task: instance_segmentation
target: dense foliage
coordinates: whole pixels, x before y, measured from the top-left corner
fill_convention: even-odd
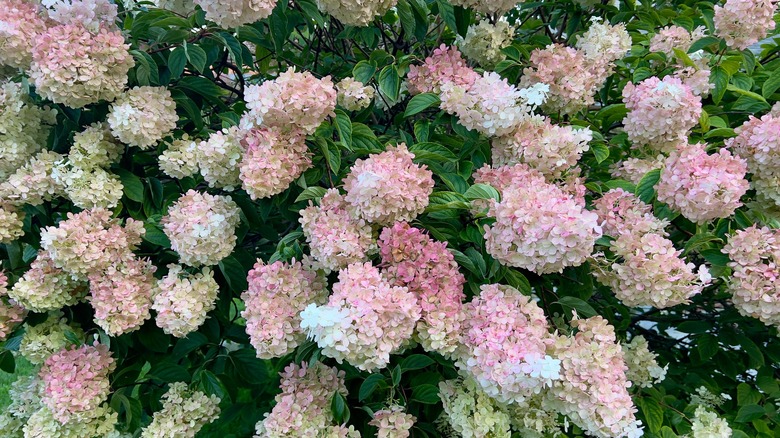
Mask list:
[[[20,358],[36,366],[32,376],[19,376],[0,420],[2,437],[434,437],[587,436],[610,437],[774,437],[780,430],[778,369],[780,350],[780,105],[780,45],[759,41],[775,32],[773,0],[684,1],[348,0],[170,0],[112,3],[107,0],[0,0],[0,351],[0,369],[11,374]]]

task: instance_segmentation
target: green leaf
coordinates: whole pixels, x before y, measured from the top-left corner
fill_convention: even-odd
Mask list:
[[[183,72],[186,65],[187,61],[186,55],[184,51],[184,48],[180,46],[174,49],[170,54],[168,58],[168,68],[170,72],[172,79],[176,79],[180,77]]]
[[[12,352],[8,350],[0,352],[0,370],[1,370],[12,375],[15,371],[15,359]]]
[[[144,224],[145,232],[143,236],[144,240],[152,244],[166,248],[170,248],[171,244],[170,240],[164,232],[155,224],[146,222]]]
[[[660,179],[661,169],[655,169],[650,171],[641,179],[636,188],[635,194],[641,200],[646,203],[651,203],[656,194],[655,186]]]
[[[188,44],[185,42],[182,47],[183,47],[185,54],[187,59],[190,63],[198,72],[203,73],[206,66],[207,58],[207,54],[202,48],[197,45]]]
[[[208,395],[215,395],[223,400],[227,396],[228,392],[221,380],[211,371],[203,369],[199,371],[194,380],[198,382],[198,386],[202,391]]]
[[[363,401],[369,397],[380,385],[384,383],[385,379],[384,375],[378,374],[370,374],[364,381],[361,385],[359,392],[359,401]]]
[[[124,169],[116,169],[115,172],[119,177],[124,189],[124,192],[128,199],[138,202],[143,202],[144,198],[144,187],[140,178],[136,175]]]
[[[772,72],[771,74],[762,85],[762,93],[763,97],[768,99],[773,94],[780,88],[780,69],[779,69]]]
[[[382,93],[393,103],[398,100],[401,82],[396,68],[394,65],[390,65],[383,68],[378,77],[379,88]]]
[[[724,95],[727,88],[730,76],[724,68],[720,66],[715,66],[711,69],[710,80],[715,86],[712,92],[712,97],[713,101],[716,105],[720,103],[721,100]]]
[[[430,384],[423,384],[413,388],[411,400],[424,404],[437,404],[440,400],[438,387]]]
[[[750,360],[749,366],[754,369],[758,369],[765,365],[765,359],[762,351],[756,343],[746,336],[743,335],[739,337],[739,341],[741,346],[744,351],[748,356]]]
[[[499,202],[501,198],[499,193],[496,189],[489,185],[485,184],[474,184],[465,191],[464,197],[470,201],[478,199],[493,199]]]
[[[761,400],[761,396],[759,392],[754,389],[748,384],[743,382],[737,386],[737,401],[739,406],[752,405],[756,405]]]
[[[718,341],[716,337],[710,334],[704,334],[698,338],[697,345],[697,350],[698,348],[700,358],[705,361],[711,358],[718,352],[719,348]]]
[[[326,27],[326,23],[324,18],[320,12],[315,2],[308,0],[296,0],[296,4],[303,10],[304,14],[314,21],[320,28]]]
[[[640,405],[649,429],[651,432],[656,433],[660,430],[663,424],[663,417],[664,419],[663,411],[658,402],[653,399],[647,398],[642,398]]]
[[[286,14],[286,3],[282,2],[279,2],[268,19],[267,21],[270,27],[270,33],[274,46],[274,48],[277,54],[281,54],[283,52],[289,32],[288,29],[288,18]]]
[[[400,365],[396,365],[391,372],[391,380],[394,387],[397,387],[400,383],[402,372]]]
[[[525,295],[531,295],[532,290],[530,283],[526,276],[520,272],[514,269],[509,268],[505,271],[504,280],[511,286],[517,289]]]
[[[409,147],[409,151],[415,155],[415,160],[431,160],[443,162],[446,161],[457,161],[457,157],[454,153],[444,146],[437,143],[427,142],[420,142]]]
[[[727,86],[727,90],[758,101],[768,105],[768,103],[764,97],[756,93],[736,87],[735,85],[729,84]]]
[[[404,117],[409,117],[417,114],[427,109],[440,104],[440,100],[439,96],[433,93],[423,93],[414,96],[409,102],[405,111]]]
[[[326,193],[327,189],[317,186],[313,186],[306,189],[295,199],[294,203],[310,200],[317,200],[323,197]]]
[[[436,362],[429,357],[423,354],[414,354],[405,358],[401,363],[401,367],[402,371],[408,371],[421,369],[426,367]]]
[[[176,364],[164,362],[161,362],[153,366],[149,374],[153,377],[164,382],[169,383],[180,381],[189,382],[191,377],[190,374],[185,367]]]
[[[361,82],[365,85],[369,83],[373,78],[377,70],[377,67],[371,63],[364,60],[357,63],[353,68],[353,76],[356,80]]]
[[[396,5],[396,9],[403,29],[405,33],[409,36],[414,35],[416,23],[414,15],[411,6],[407,0],[399,0]]]
[[[673,48],[673,52],[676,58],[683,63],[686,67],[691,67],[695,68],[697,66],[696,65],[693,61],[688,55],[688,54],[681,50],[677,48]]]
[[[734,421],[740,423],[747,423],[762,417],[765,415],[765,411],[763,407],[758,405],[747,405],[740,408]]]
[[[344,395],[337,391],[333,395],[331,401],[331,410],[334,417],[334,421],[338,424],[343,424],[347,422],[350,417],[350,412]]]
[[[593,307],[583,300],[579,298],[571,296],[560,297],[557,302],[563,306],[563,307],[568,308],[575,310],[580,317],[588,318],[597,315],[597,313]]]
[[[339,137],[340,142],[348,149],[351,150],[352,148],[352,132],[353,132],[351,119],[345,112],[339,109],[335,109],[336,117],[336,127]]]
[[[228,284],[234,292],[239,293],[246,291],[248,287],[247,278],[247,272],[241,264],[232,256],[228,256],[219,262],[218,266]]]
[[[609,147],[605,143],[599,142],[594,142],[590,147],[593,152],[597,162],[599,164],[606,160],[609,156],[610,152]]]

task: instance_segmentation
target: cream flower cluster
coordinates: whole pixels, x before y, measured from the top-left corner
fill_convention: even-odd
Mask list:
[[[510,429],[510,416],[504,406],[487,395],[474,380],[468,379],[448,380],[439,383],[439,394],[442,401],[447,423],[456,433],[465,438],[492,437],[508,438],[511,434]]]
[[[86,169],[90,169],[98,167],[106,168],[117,161],[124,151],[124,147],[120,144],[112,137],[108,126],[104,123],[94,123],[86,128],[82,131],[74,134],[73,140],[73,144],[68,154],[68,160],[75,166]]]
[[[21,279],[17,281],[9,292],[9,296],[27,309],[36,312],[54,311],[66,306],[75,304],[83,299],[87,292],[87,285],[84,281],[74,278],[68,273],[56,266],[47,251],[41,250]]]
[[[715,35],[725,40],[728,46],[742,51],[767,36],[767,33],[775,28],[774,16],[777,0],[727,0],[723,6],[718,5],[714,6],[714,15]]]
[[[35,106],[28,94],[23,92],[21,84],[10,82],[2,82],[0,86],[0,130],[3,134],[0,138],[0,181],[4,181],[11,174],[26,163],[29,158],[42,148],[45,144],[50,131],[50,126],[56,122],[56,112],[48,107]]]
[[[391,227],[385,228],[380,235],[379,246],[383,269],[383,275],[396,285],[406,287],[417,296],[422,316],[416,327],[416,339],[427,351],[435,351],[448,357],[457,347],[463,321],[462,302],[465,297],[463,290],[465,278],[459,271],[453,255],[447,249],[446,243],[435,241],[418,228],[414,228],[404,222],[398,222]]]
[[[316,260],[317,265],[329,271],[341,269],[352,263],[367,261],[369,256],[376,252],[376,246],[371,225],[365,220],[359,217],[354,208],[349,205],[337,189],[329,189],[321,199],[319,207],[312,205],[300,211],[299,221],[309,246],[310,255]]]
[[[32,52],[32,61],[29,74],[35,85],[38,93],[56,103],[60,103],[73,108],[79,108],[104,100],[111,101],[121,95],[127,82],[127,72],[135,64],[123,36],[118,30],[112,31],[102,26],[98,32],[93,33],[81,23],[52,26],[38,37]],[[74,57],[74,53],[84,54]]]
[[[290,264],[279,261],[266,265],[258,261],[248,275],[249,289],[240,295],[245,304],[245,308],[240,315],[246,319],[246,330],[252,345],[261,359],[269,359],[283,356],[290,353],[307,338],[302,328],[300,313],[310,304],[322,305],[326,303],[328,294],[323,276],[307,268],[298,261]]]
[[[117,5],[108,0],[50,0],[43,2],[48,8],[47,12],[48,18],[60,24],[81,23],[92,32],[98,32],[102,24],[109,28],[113,26],[117,18]]]
[[[611,169],[611,173],[613,177],[625,180],[637,185],[645,175],[652,170],[663,168],[666,156],[659,154],[654,157],[645,158],[631,157],[616,163]]]
[[[242,140],[242,144],[245,148],[239,167],[239,177],[242,182],[242,186],[252,199],[260,199],[270,197],[286,190],[292,182],[302,175],[304,171],[311,167],[311,154],[305,142],[305,135],[294,130],[288,133],[284,133],[274,129],[259,129],[255,128],[248,132]]]
[[[583,153],[589,149],[588,143],[592,140],[592,133],[589,128],[576,129],[571,126],[554,125],[548,118],[539,119],[533,118],[523,122],[509,135],[495,138],[492,143],[492,150],[493,164],[497,166],[512,165],[519,163],[525,163],[544,174],[549,182],[563,177],[564,173],[575,168]]]
[[[169,209],[168,214],[162,218],[163,230],[170,240],[172,249],[178,253],[182,263],[196,267],[203,265],[208,266],[216,264],[232,252],[237,239],[235,233],[236,228],[240,220],[238,207],[229,196],[212,195],[189,190],[176,201]]]
[[[208,396],[200,391],[190,389],[185,382],[176,382],[171,384],[162,398],[162,410],[155,412],[151,424],[145,428],[141,434],[141,438],[165,438],[169,437],[184,438],[194,438],[203,426],[217,419],[220,413],[220,399],[215,395]]]
[[[626,377],[632,384],[632,388],[648,388],[663,381],[666,375],[668,366],[662,367],[657,363],[657,355],[649,350],[649,346],[647,340],[640,335],[633,338],[629,344],[622,344],[625,361],[628,368],[626,372]]]
[[[433,190],[434,183],[431,171],[425,166],[418,165],[413,162],[414,154],[409,152],[405,144],[402,143],[395,147],[390,146],[382,153],[370,155],[367,159],[358,159],[342,182],[347,193],[344,198],[358,213],[365,221],[389,226],[396,221],[411,221],[424,211],[428,204],[428,199]]]
[[[457,354],[456,365],[473,377],[486,394],[503,403],[520,402],[560,378],[560,361],[546,354],[547,349],[555,342],[542,309],[529,298],[510,286],[492,284],[481,286],[480,294],[463,306],[464,322],[460,341],[462,345]]]
[[[214,22],[221,27],[226,29],[256,22],[270,16],[277,3],[273,0],[194,0],[195,5],[198,5],[206,14],[206,19]],[[193,9],[187,9],[190,13]]]
[[[0,341],[4,341],[7,337],[25,317],[27,313],[25,309],[16,303],[14,300],[7,297],[8,278],[4,272],[0,271]]]
[[[408,438],[410,435],[410,430],[416,421],[416,417],[404,412],[404,408],[400,406],[391,406],[391,407],[374,412],[373,418],[368,424],[378,428],[377,438]]]
[[[107,398],[110,392],[108,375],[115,369],[116,365],[107,346],[96,343],[92,345],[84,345],[77,348],[73,347],[61,350],[46,359],[40,371],[40,377],[44,385],[43,402],[51,411],[52,416],[61,423],[67,423],[73,420],[78,422],[84,419],[93,418],[94,412]]]
[[[346,437],[347,435],[334,434],[340,427],[331,425],[334,421],[331,409],[331,399],[336,392],[344,396],[348,394],[344,381],[344,372],[317,362],[309,366],[305,362],[300,365],[290,363],[281,374],[281,393],[275,397],[275,406],[256,426],[257,432],[254,438],[317,438],[322,436],[329,437]]]
[[[24,235],[24,223],[25,213],[12,205],[6,203],[0,202],[0,243],[9,243]]]
[[[631,48],[632,42],[624,24],[611,25],[595,17],[591,19],[591,24],[587,31],[578,38],[575,47],[584,53],[587,59],[597,62],[609,61],[610,62],[623,58]]]
[[[64,193],[64,188],[53,177],[53,172],[57,164],[64,160],[64,156],[60,154],[46,150],[42,150],[35,155],[23,166],[19,168],[4,182],[0,183],[0,199],[5,199],[8,203],[21,204],[40,205],[45,201],[49,201]]]
[[[245,91],[245,98],[248,111],[242,117],[240,126],[244,129],[249,129],[256,126],[273,127],[283,130],[295,127],[299,128],[307,134],[311,134],[326,118],[335,116],[334,110],[337,102],[337,92],[329,75],[319,80],[311,72],[297,72],[292,68],[280,74],[275,80],[265,82],[260,85],[250,85]]]
[[[338,92],[337,99],[338,105],[350,111],[360,111],[370,106],[375,93],[374,88],[369,86],[365,86],[362,82],[358,81],[351,77],[346,77],[335,85]]]
[[[496,14],[501,15],[515,8],[515,6],[524,0],[493,0],[489,1],[481,0],[453,0],[452,5],[461,6],[485,14]]]
[[[113,219],[110,211],[99,208],[78,213],[68,213],[67,219],[62,221],[55,227],[45,227],[41,233],[41,245],[49,254],[55,266],[69,273],[83,278],[96,271],[103,271],[113,264],[133,258],[132,252],[140,242],[145,231],[142,223],[128,218],[123,228],[118,219]]]
[[[197,161],[197,165],[188,161],[192,148],[182,144],[181,150],[182,155],[177,157],[183,161],[181,173],[194,167],[198,169],[209,187],[220,188],[230,191],[241,185],[239,164],[243,154],[243,148],[240,142],[241,138],[241,131],[236,126],[213,133],[206,140],[202,141],[194,147],[194,155]]]
[[[330,15],[346,25],[362,27],[368,25],[376,17],[383,14],[396,5],[397,0],[317,0],[318,7],[321,11]]]
[[[63,187],[65,195],[78,207],[86,209],[99,208],[112,209],[117,206],[123,194],[123,184],[118,176],[98,167],[87,169],[73,165],[69,162],[62,162],[52,170],[52,178],[57,184]]]
[[[683,83],[680,79],[670,76],[665,76],[662,80],[656,77],[646,79],[636,85],[628,83],[623,91],[623,100],[629,112],[623,120],[624,128],[630,139],[636,147],[647,146],[654,151],[669,152],[682,142],[687,142],[687,137],[690,129],[698,123],[702,108],[701,98],[693,94],[691,88]]]
[[[58,421],[50,408],[44,406],[32,414],[23,428],[24,438],[76,438],[91,437],[114,438],[125,438],[116,428],[118,421],[118,413],[112,409],[106,403],[90,411],[87,418],[73,420],[63,424]]]
[[[727,438],[733,436],[733,432],[726,420],[720,417],[714,412],[709,410],[703,406],[698,406],[694,414],[691,427],[692,436],[696,438]]]
[[[470,26],[469,27],[465,38],[458,36],[456,43],[462,52],[467,58],[476,62],[484,68],[494,68],[497,64],[505,59],[505,56],[501,50],[506,47],[511,45],[513,40],[516,29],[504,19],[500,19],[493,25],[488,19],[484,19],[478,23]]]
[[[39,365],[44,363],[46,359],[59,351],[68,347],[71,343],[66,334],[69,332],[77,339],[84,339],[84,332],[78,327],[73,327],[68,324],[61,311],[57,311],[49,314],[48,318],[43,322],[33,326],[25,323],[25,333],[21,341],[19,348],[19,353],[32,364]]]
[[[749,183],[745,178],[747,170],[746,160],[733,155],[725,148],[708,155],[705,144],[681,145],[667,158],[658,183],[656,187],[659,201],[666,203],[674,210],[679,211],[686,218],[697,223],[704,223],[715,219],[729,217],[742,205],[740,198],[748,191]]]
[[[497,219],[493,225],[485,227],[486,250],[498,261],[508,266],[519,267],[540,274],[560,272],[567,266],[579,266],[591,255],[595,241],[602,236],[596,213],[588,212],[577,199],[557,186],[546,182],[543,177],[522,164],[510,167],[519,174],[517,179],[501,190],[502,198],[500,202],[492,200],[487,216]]]
[[[163,87],[140,86],[132,88],[119,96],[112,104],[106,119],[113,135],[122,142],[132,146],[137,146],[142,149],[148,149],[155,145],[164,137],[172,132],[179,118],[176,112],[176,103],[172,98],[169,88]]]
[[[9,385],[8,396],[11,401],[4,411],[0,415],[0,430],[3,430],[9,438],[24,438],[24,433],[23,428],[33,414],[40,408],[41,404],[40,396],[41,392],[41,381],[35,376],[19,376]]]
[[[193,274],[187,273],[181,265],[168,265],[168,274],[158,281],[153,294],[153,303],[151,307],[157,312],[156,324],[167,333],[180,338],[186,336],[199,328],[207,318],[207,313],[214,309],[219,290],[219,286],[214,279],[213,274],[210,268],[204,268],[199,272]]]
[[[766,227],[760,228],[754,225],[748,229],[737,231],[729,240],[723,251],[731,260],[729,264],[733,271],[728,290],[732,293],[732,301],[736,308],[744,315],[756,318],[768,325],[780,326],[780,282],[775,281],[779,274],[777,265],[780,260],[780,230],[774,230]]]
[[[322,350],[323,355],[334,358],[339,363],[346,361],[360,370],[371,371],[383,368],[388,365],[391,353],[395,353],[408,344],[420,315],[420,310],[415,296],[405,287],[394,286],[385,279],[377,268],[368,263],[354,263],[339,272],[339,280],[333,287],[333,292],[326,305],[309,304],[301,313],[301,326]]]
[[[186,133],[182,138],[173,140],[168,144],[168,148],[159,155],[158,162],[160,170],[170,177],[181,179],[195,175],[199,170],[199,146],[198,142],[191,140]],[[235,156],[234,160],[241,157],[240,150]],[[230,149],[235,152],[235,147]]]

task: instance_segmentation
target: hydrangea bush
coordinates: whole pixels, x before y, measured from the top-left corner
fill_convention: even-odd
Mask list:
[[[664,1],[360,0],[0,0],[0,370],[13,374],[23,360],[33,373],[21,373],[7,389],[11,403],[0,410],[0,438],[256,437],[260,438],[431,437],[764,438],[780,434],[780,46],[775,39],[775,0]]]

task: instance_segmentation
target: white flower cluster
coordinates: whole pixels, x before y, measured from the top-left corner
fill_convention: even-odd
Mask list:
[[[179,179],[185,178],[193,175],[197,173],[199,169],[198,146],[198,142],[192,141],[186,133],[181,139],[176,139],[169,143],[168,148],[158,157],[160,170],[171,177]]]
[[[110,209],[114,208],[122,197],[124,187],[118,176],[98,167],[90,169],[86,169],[66,163],[62,164],[54,168],[52,177],[59,185],[64,186],[65,195],[78,207],[88,209],[99,207]]]
[[[649,346],[647,341],[642,335],[633,337],[630,343],[622,345],[625,361],[628,368],[626,372],[626,378],[632,383],[634,388],[647,388],[663,381],[666,375],[668,365],[662,368],[656,360],[658,355],[649,350]]]
[[[618,24],[613,26],[608,23],[602,23],[599,18],[595,17],[591,19],[592,23],[586,32],[579,37],[575,47],[584,53],[586,58],[593,60],[614,61],[623,58],[631,48],[632,42],[631,38],[626,29],[624,24]]]
[[[465,438],[492,437],[509,438],[511,434],[510,429],[510,416],[502,406],[483,392],[473,380],[467,379],[465,380],[450,380],[439,383],[439,392],[449,425],[461,436]]]
[[[505,55],[501,50],[511,44],[513,40],[515,31],[515,27],[511,25],[504,19],[497,20],[496,24],[492,24],[486,18],[477,24],[472,25],[468,28],[467,33],[465,38],[458,36],[457,43],[461,51],[467,58],[476,62],[484,68],[492,68],[505,59]]]
[[[54,311],[66,306],[75,304],[86,296],[87,286],[86,282],[73,278],[70,274],[55,266],[47,251],[41,250],[23,277],[16,282],[8,293],[10,297],[27,309],[36,312]]]
[[[144,149],[152,147],[175,128],[179,117],[176,113],[176,104],[167,88],[159,87],[142,86],[132,88],[121,95],[112,103],[110,111],[107,117],[107,121],[114,136],[124,143]]]
[[[725,419],[721,418],[714,412],[710,411],[702,405],[696,409],[692,423],[692,434],[693,438],[728,438],[732,437],[732,430]]]
[[[60,154],[46,150],[38,153],[28,162],[7,178],[8,180],[0,184],[0,198],[14,204],[21,204],[40,205],[45,201],[49,201],[63,192],[63,187],[52,178],[52,173],[56,163],[61,161],[65,158]]]
[[[206,18],[214,22],[225,29],[252,23],[270,16],[277,2],[274,0],[194,0],[194,3],[206,12]],[[187,9],[190,13],[193,9]]]
[[[373,87],[367,86],[351,77],[347,77],[340,81],[336,86],[338,92],[337,99],[338,104],[349,111],[359,111],[370,106],[371,102],[374,97],[375,92]]]
[[[34,326],[25,323],[25,333],[21,341],[19,348],[19,353],[30,362],[35,365],[40,365],[50,356],[60,350],[69,346],[71,342],[65,333],[71,332],[77,338],[83,340],[84,334],[80,328],[69,326],[61,311],[50,312],[49,317],[43,322]]]
[[[24,225],[24,211],[19,211],[11,205],[0,203],[0,243],[5,243],[10,242],[24,235],[23,227]]]
[[[214,308],[219,288],[213,277],[211,269],[205,268],[200,272],[193,275],[187,274],[180,265],[168,265],[169,271],[167,275],[157,282],[152,308],[157,312],[156,324],[167,333],[179,337],[184,337],[191,332],[195,331],[207,319],[207,313]]]
[[[395,6],[398,0],[318,0],[318,6],[320,10],[334,17],[344,24],[354,26],[365,26],[371,22],[376,16],[384,14],[386,11]]]

